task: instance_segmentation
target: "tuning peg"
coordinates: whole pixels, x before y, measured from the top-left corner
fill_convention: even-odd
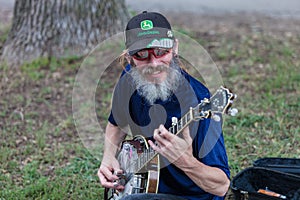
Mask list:
[[[228,111],[228,114],[232,116],[236,116],[238,112],[238,109],[234,108],[230,108]]]
[[[177,117],[173,117],[171,118],[172,124],[172,126],[175,126],[178,122],[178,118]]]

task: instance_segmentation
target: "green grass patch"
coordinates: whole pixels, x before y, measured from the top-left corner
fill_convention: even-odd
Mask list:
[[[0,184],[3,188],[0,192],[0,197],[4,199],[102,199],[103,189],[100,188],[97,176],[96,175],[99,164],[99,161],[85,151],[83,151],[84,158],[80,158],[78,157],[73,159],[64,167],[59,167],[55,170],[55,174],[51,177],[43,175],[41,168],[42,162],[34,161],[25,165],[19,172],[23,176],[19,178],[22,180],[22,186],[16,186],[11,178],[12,174],[0,175]]]

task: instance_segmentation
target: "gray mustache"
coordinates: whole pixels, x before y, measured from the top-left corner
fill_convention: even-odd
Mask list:
[[[161,65],[159,65],[155,67],[153,66],[149,66],[142,70],[142,74],[144,75],[151,74],[156,71],[162,71],[160,72],[167,71],[168,71],[169,68],[167,66]]]

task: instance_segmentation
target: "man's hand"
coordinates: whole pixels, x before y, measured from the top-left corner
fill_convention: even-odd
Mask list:
[[[103,187],[110,188],[114,188],[118,190],[124,190],[124,186],[118,184],[118,179],[120,178],[116,175],[123,173],[119,166],[119,164],[116,158],[111,158],[107,159],[103,159],[103,160],[97,173],[100,180],[100,182]]]
[[[192,150],[192,139],[190,136],[188,127],[183,130],[182,134],[182,138],[171,133],[162,125],[160,125],[159,128],[154,130],[154,136],[153,136],[156,142],[156,143],[151,142],[153,141],[148,141],[151,147],[157,152],[168,159],[169,161],[179,168],[185,167],[186,159],[193,157]]]
[[[188,127],[183,130],[182,134],[182,138],[171,133],[162,125],[160,125],[159,128],[154,131],[154,138],[157,142],[148,141],[151,147],[160,154],[165,157],[177,167],[179,168],[189,177],[200,187],[204,190],[212,194],[220,196],[224,196],[226,193],[230,184],[230,182],[225,173],[219,168],[213,167],[206,165],[199,161],[193,156],[192,151],[192,139],[190,136]]]
[[[102,161],[99,169],[97,174],[100,180],[101,185],[104,187],[109,188],[114,188],[118,190],[123,190],[124,186],[118,184],[118,179],[120,178],[116,175],[123,173],[121,169],[118,161],[115,157],[116,154],[118,150],[119,145],[120,145],[122,140],[126,137],[126,133],[125,133],[118,127],[110,123],[108,123],[106,127],[105,139],[104,152]]]

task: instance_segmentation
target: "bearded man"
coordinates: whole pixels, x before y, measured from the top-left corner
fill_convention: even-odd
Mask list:
[[[115,192],[113,199],[135,200],[140,199],[170,200],[223,199],[228,189],[230,182],[230,174],[222,131],[222,120],[217,121],[206,119],[189,123],[180,134],[174,134],[174,130],[170,129],[174,124],[179,123],[174,119],[180,119],[189,111],[190,107],[195,107],[205,98],[210,98],[210,92],[205,86],[185,71],[178,56],[178,42],[175,38],[168,20],[159,13],[146,11],[133,17],[126,26],[126,50],[124,56],[129,64],[125,67],[115,88],[112,103],[112,107],[105,133],[105,144],[103,158],[98,173],[101,185],[106,188],[113,188]],[[122,142],[130,131],[132,136],[142,135],[151,149],[160,155],[160,167],[157,187],[154,193],[123,192],[126,184],[132,177],[132,173],[123,174],[126,170],[120,164],[120,160],[116,156]],[[200,150],[205,146],[204,137],[209,134],[219,136],[210,150],[204,154]],[[133,159],[136,152],[140,150],[136,147],[132,148],[130,146],[125,148],[128,154],[122,152],[122,159]],[[128,168],[133,169],[129,164]],[[120,174],[124,175],[122,179]]]

